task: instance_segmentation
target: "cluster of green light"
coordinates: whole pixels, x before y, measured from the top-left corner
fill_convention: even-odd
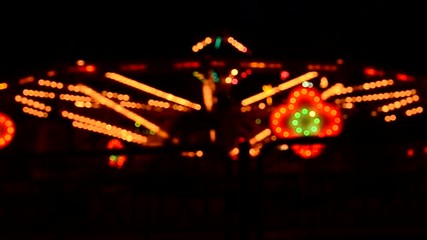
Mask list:
[[[307,108],[301,108],[300,111],[296,111],[290,119],[290,125],[294,128],[295,132],[299,134],[303,134],[304,136],[308,136],[316,134],[319,130],[321,121],[317,114],[314,110],[310,110]]]
[[[216,36],[214,47],[216,48],[214,49],[219,49],[222,41],[222,39],[219,35],[217,38]]]
[[[216,71],[212,71],[211,76],[212,74],[213,80],[215,83],[218,83],[220,79],[219,78],[218,73]]]

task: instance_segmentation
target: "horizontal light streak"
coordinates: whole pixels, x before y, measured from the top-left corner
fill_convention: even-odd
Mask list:
[[[372,101],[385,100],[395,98],[399,98],[411,96],[416,94],[416,89],[412,89],[408,90],[403,90],[391,92],[387,92],[372,94],[368,94],[364,95],[347,97],[338,99],[334,99],[336,104],[347,103],[361,102]]]
[[[394,80],[390,79],[381,79],[383,80],[374,81],[365,83],[360,85],[350,86],[345,87],[342,83],[338,83],[325,90],[321,95],[322,100],[325,100],[333,96],[338,95],[348,94],[353,92],[355,91],[359,91],[363,90],[365,91],[377,88],[380,88],[389,86],[394,85]]]
[[[28,89],[24,89],[23,91],[23,95],[26,96],[37,97],[44,98],[48,98],[52,99],[55,98],[55,93],[53,92],[49,92],[37,90]]]

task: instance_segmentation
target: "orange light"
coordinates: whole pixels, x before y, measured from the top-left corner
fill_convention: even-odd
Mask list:
[[[93,65],[84,65],[82,66],[73,66],[68,68],[69,72],[74,73],[84,72],[88,73],[92,73],[96,71],[96,67]]]
[[[96,69],[94,65],[88,65],[85,67],[85,71],[88,72],[95,72]]]
[[[0,149],[5,147],[9,145],[13,139],[15,135],[15,125],[11,118],[5,114],[0,113]]]

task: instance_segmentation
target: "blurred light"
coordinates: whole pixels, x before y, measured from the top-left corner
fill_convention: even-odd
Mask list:
[[[6,83],[0,83],[0,90],[3,90],[8,88],[8,84]]]
[[[222,39],[220,36],[216,37],[215,42],[214,48],[215,47],[217,49],[219,49],[221,45]]]
[[[16,130],[14,121],[7,115],[2,113],[0,113],[0,149],[4,148],[10,144],[13,139],[15,135],[15,132]]]
[[[178,62],[173,64],[174,68],[178,69],[189,68],[199,68],[201,66],[200,62],[196,61],[187,61],[183,62]]]
[[[141,71],[146,70],[147,66],[146,64],[128,64],[124,65],[121,65],[120,68],[121,71]]]
[[[72,66],[68,68],[68,71],[72,73],[92,73],[96,71],[96,67],[93,65],[83,65],[81,66]]]
[[[408,148],[406,153],[407,157],[414,157],[415,153],[414,149],[412,148],[409,149]]]
[[[307,159],[314,158],[318,156],[322,153],[325,146],[324,144],[309,144],[305,145],[301,144],[295,144],[291,146],[291,149],[299,156],[305,159]]]
[[[282,81],[287,79],[290,75],[288,71],[281,71],[280,74],[280,78]]]
[[[409,81],[413,81],[414,79],[414,77],[412,76],[410,76],[406,74],[401,73],[397,73],[396,75],[396,79],[400,81],[405,81],[403,82]]]
[[[123,167],[127,159],[127,156],[125,155],[110,155],[108,159],[109,160],[108,165],[112,167],[115,167],[119,169]],[[124,149],[124,146],[122,142],[118,139],[110,139],[107,144],[107,148],[108,150],[119,149]]]

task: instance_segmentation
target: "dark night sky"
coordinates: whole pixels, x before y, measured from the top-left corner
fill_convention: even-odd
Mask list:
[[[208,35],[226,32],[237,37],[256,52],[263,53],[274,53],[293,58],[322,58],[327,59],[339,57],[361,61],[401,66],[406,69],[421,71],[425,61],[423,57],[427,52],[424,46],[427,39],[422,32],[424,28],[423,12],[421,3],[412,4],[408,1],[400,2],[372,0],[348,1],[283,1],[265,0],[233,1],[220,0],[205,2],[160,1],[147,3],[127,2],[94,4],[66,1],[53,5],[33,3],[24,7],[11,5],[1,6],[0,23],[1,30],[0,53],[2,60],[0,76],[8,76],[20,73],[24,69],[35,69],[60,62],[73,62],[80,58],[92,60],[142,59],[155,56],[160,57],[190,52],[191,45]],[[156,53],[152,50],[158,47],[164,47],[163,51]]]

